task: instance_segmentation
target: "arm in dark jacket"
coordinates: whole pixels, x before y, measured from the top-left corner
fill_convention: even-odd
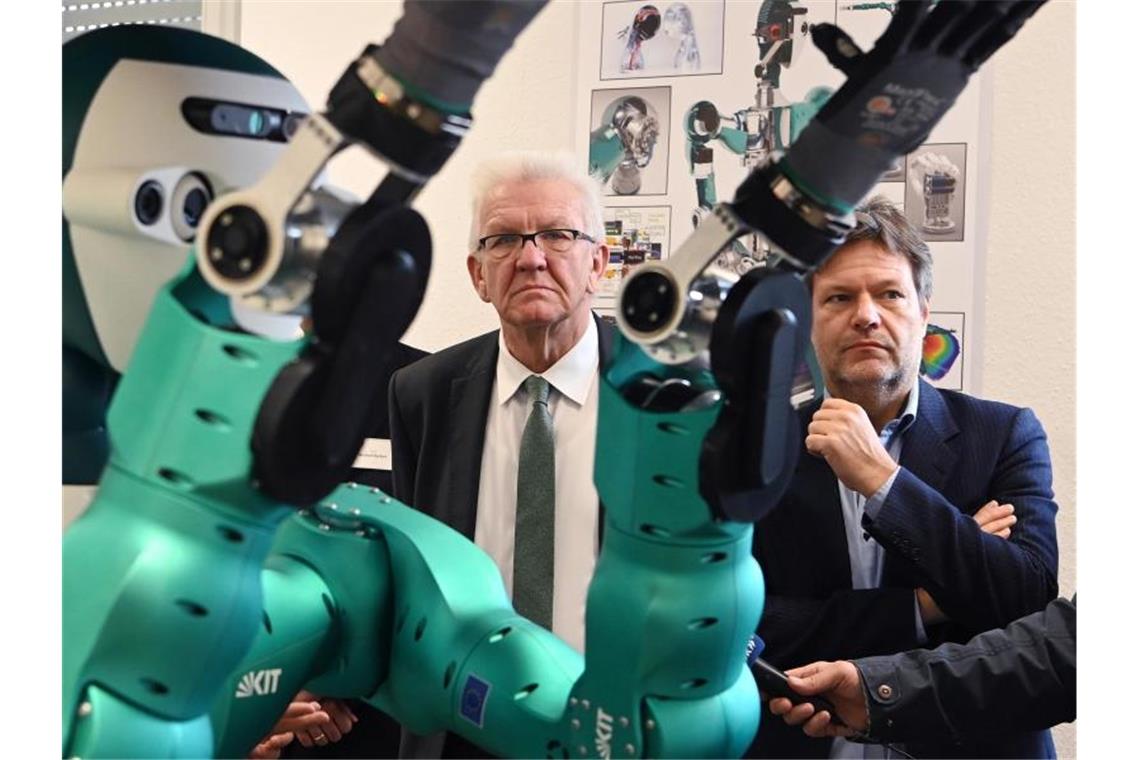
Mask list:
[[[1017,620],[1003,629],[987,631],[962,644],[947,643],[933,650],[920,650],[891,656],[866,658],[854,662],[862,677],[870,716],[869,734],[876,741],[959,741],[964,737],[1044,729],[1076,718],[1076,610],[1074,600],[1055,599],[1045,609]]]
[[[770,653],[765,655],[774,665],[785,668],[820,659],[842,659],[903,651],[920,646],[915,621],[915,598],[913,589],[882,588],[874,589],[836,591],[821,599],[802,596],[770,595],[766,598],[764,611],[758,631]]]
[[[392,472],[393,496],[407,504],[411,504],[414,496],[415,475],[418,456],[416,449],[417,442],[413,440],[405,424],[398,392],[404,372],[398,371],[392,374],[388,389],[388,404],[392,459]]]
[[[950,618],[976,632],[997,628],[1043,607],[1056,596],[1058,555],[1055,521],[1057,506],[1053,500],[1051,466],[1044,430],[1030,409],[1020,409],[1011,419],[1010,428],[986,492],[991,499],[1014,505],[1017,521],[1008,540],[982,532],[973,519],[907,470],[901,469],[887,498],[873,518],[865,518],[864,527],[888,550],[909,561],[939,606]]]
[[[765,659],[781,667],[789,667],[820,659],[844,659],[903,651],[920,646],[916,624],[915,597],[912,586],[869,589],[851,589],[846,541],[840,516],[822,514],[830,507],[820,508],[817,495],[811,489],[788,496],[778,509],[754,528],[753,552],[764,573],[767,591],[758,633],[766,644]],[[797,477],[812,483],[821,468],[809,467]],[[819,521],[831,517],[831,524],[820,526]]]

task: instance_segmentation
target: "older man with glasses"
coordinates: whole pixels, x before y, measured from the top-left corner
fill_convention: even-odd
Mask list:
[[[502,328],[444,350],[400,370],[393,377],[389,392],[395,496],[472,538],[496,561],[516,609],[583,652],[586,595],[598,552],[602,522],[593,480],[599,369],[608,354],[611,328],[591,312],[591,300],[607,262],[599,182],[585,175],[570,156],[518,152],[493,160],[476,170],[467,266],[477,295],[497,311]],[[442,756],[483,756],[479,750],[449,736]],[[412,749],[406,734],[402,755],[439,752],[420,738]]]

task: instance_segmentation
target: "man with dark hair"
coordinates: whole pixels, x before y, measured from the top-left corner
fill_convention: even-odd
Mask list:
[[[767,645],[763,657],[778,666],[888,654],[967,638],[1041,609],[1057,595],[1057,547],[1049,454],[1043,429],[1031,411],[933,387],[918,377],[932,291],[932,260],[928,246],[888,200],[877,197],[856,211],[857,228],[812,279],[812,340],[826,386],[826,399],[800,413],[806,435],[795,478],[778,508],[755,528],[754,552],[764,571],[768,593],[759,632]],[[811,739],[777,721],[763,721],[753,750],[762,756],[885,757],[882,747],[850,744],[841,739]],[[921,756],[1040,757],[1054,754],[1049,733],[1008,733],[977,740],[913,744],[913,753]]]

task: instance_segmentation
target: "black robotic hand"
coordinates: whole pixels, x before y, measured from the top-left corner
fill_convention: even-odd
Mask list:
[[[820,111],[785,156],[781,166],[797,187],[820,203],[842,213],[860,201],[897,157],[919,146],[957,98],[979,66],[1014,35],[1045,0],[899,0],[892,21],[871,50],[863,53],[845,32],[831,24],[817,24],[811,31],[814,43],[849,78]]]
[[[471,2],[467,0],[407,0],[390,37],[374,51],[375,58],[384,69],[396,76],[421,99],[442,110],[464,113],[470,106],[476,93],[517,37],[545,5],[547,0],[496,0],[492,2]]]

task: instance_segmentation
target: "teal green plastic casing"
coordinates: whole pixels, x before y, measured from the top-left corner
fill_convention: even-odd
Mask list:
[[[289,514],[290,508],[265,498],[248,482],[252,459],[249,443],[257,409],[275,374],[300,351],[301,342],[277,342],[211,327],[188,312],[174,291],[192,287],[198,277],[192,255],[184,271],[158,294],[110,410],[111,457],[91,506],[65,533],[63,551],[63,724],[66,756],[130,756],[122,744],[102,744],[113,732],[73,731],[76,721],[104,721],[99,702],[118,701],[116,711],[133,711],[137,717],[122,725],[168,724],[173,738],[162,754],[202,756],[213,744],[208,721],[203,719],[222,684],[244,656],[261,621],[261,569],[278,523]],[[152,756],[161,745],[132,744],[136,752]]]
[[[211,714],[216,740],[213,755],[219,757],[244,757],[264,736],[282,714],[293,697],[313,675],[335,665],[340,631],[336,606],[322,574],[301,560],[285,554],[273,554],[266,563],[262,576],[264,610],[254,643],[240,667],[222,690]]]
[[[446,730],[462,735],[498,756],[541,757],[559,740],[569,691],[583,670],[582,656],[548,631],[519,616],[511,606],[499,572],[490,557],[456,531],[377,490],[346,483],[315,507],[291,518],[282,526],[265,574],[266,619],[249,654],[222,693],[213,715],[219,734],[218,755],[243,755],[260,737],[300,686],[323,695],[365,698],[414,732],[427,735]],[[274,674],[274,693],[241,694],[242,685],[263,673]],[[333,603],[322,606],[326,588]]]
[[[752,525],[715,520],[698,491],[701,443],[722,409],[720,402],[700,411],[661,413],[635,408],[619,392],[640,373],[676,372],[700,388],[715,388],[710,373],[681,368],[667,369],[647,358],[636,345],[617,337],[614,359],[600,379],[598,419],[598,450],[609,455],[596,457],[595,482],[607,516],[604,545],[588,596],[586,628],[586,671],[574,690],[569,713],[579,720],[574,742],[592,754],[607,756],[696,757],[739,757],[752,739],[759,721],[759,697],[745,662],[745,647],[759,620],[764,598],[763,576],[751,552]]]
[[[621,139],[613,127],[606,125],[592,131],[590,136],[589,155],[589,173],[607,180],[626,156],[626,151]]]

